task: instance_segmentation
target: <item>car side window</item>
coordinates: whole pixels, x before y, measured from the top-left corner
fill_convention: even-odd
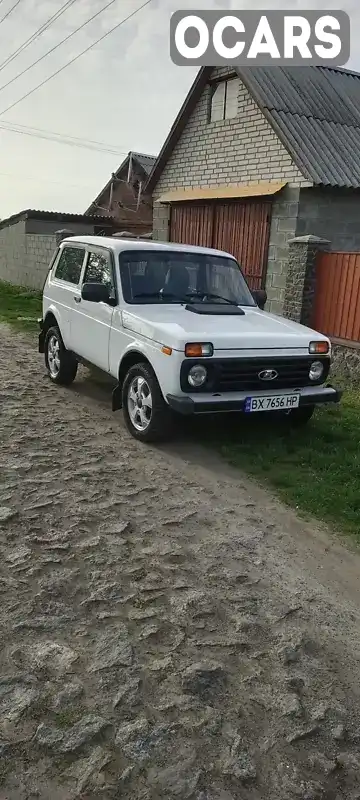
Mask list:
[[[62,251],[56,267],[55,276],[54,277],[75,285],[79,284],[82,267],[85,253],[85,249],[76,247],[65,247]]]
[[[104,253],[90,252],[84,275],[83,283],[100,283],[106,285],[109,289],[110,299],[115,300],[116,294],[112,267],[110,259],[110,254]]]

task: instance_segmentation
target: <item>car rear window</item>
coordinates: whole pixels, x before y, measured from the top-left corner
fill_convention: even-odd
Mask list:
[[[55,272],[55,278],[65,281],[74,285],[79,285],[80,277],[85,254],[85,249],[80,247],[64,247],[61,253]]]

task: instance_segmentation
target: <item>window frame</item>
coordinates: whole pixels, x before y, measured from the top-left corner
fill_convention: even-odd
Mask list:
[[[91,254],[107,255],[109,259],[110,268],[112,276],[115,296],[114,300],[110,300],[110,304],[115,307],[119,305],[119,295],[116,272],[115,265],[114,252],[109,248],[99,245],[91,246],[90,244],[85,246],[86,250],[85,257],[80,278],[80,293],[84,284],[85,274]]]
[[[208,124],[215,124],[219,122],[223,122],[227,120],[231,120],[235,119],[238,115],[238,109],[234,117],[227,117],[226,114],[227,92],[227,86],[229,82],[237,80],[239,81],[239,77],[235,74],[232,74],[215,80],[210,83],[210,88],[208,108]],[[216,91],[218,87],[223,84],[225,87],[224,93],[223,114],[220,119],[214,120],[212,118],[212,109],[213,99]]]
[[[52,280],[59,282],[67,287],[78,288],[81,284],[82,276],[87,253],[86,246],[85,244],[78,242],[70,243],[68,242],[62,246],[60,244],[59,250],[56,256],[52,269]],[[56,274],[57,269],[59,265],[60,260],[64,252],[70,249],[76,249],[83,250],[83,259],[80,271],[78,283],[74,283],[58,276]]]

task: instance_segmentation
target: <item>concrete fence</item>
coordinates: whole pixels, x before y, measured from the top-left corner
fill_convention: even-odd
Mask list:
[[[56,247],[56,234],[25,234],[25,221],[21,220],[17,224],[0,229],[0,280],[14,284],[41,290],[43,286],[49,264]]]

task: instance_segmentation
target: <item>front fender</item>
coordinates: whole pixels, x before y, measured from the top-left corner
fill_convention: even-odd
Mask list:
[[[180,386],[180,370],[181,354],[173,350],[171,355],[166,355],[162,350],[162,345],[156,342],[146,341],[139,339],[133,339],[128,345],[122,355],[118,369],[118,375],[122,376],[124,363],[133,354],[138,354],[146,359],[150,364],[155,373],[162,393],[165,400],[168,393],[181,391]]]

